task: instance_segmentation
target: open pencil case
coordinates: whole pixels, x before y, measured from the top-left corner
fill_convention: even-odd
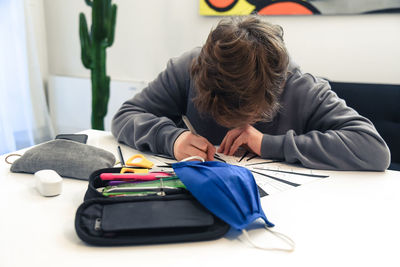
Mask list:
[[[116,197],[107,197],[97,189],[105,187],[107,182],[100,179],[100,173],[119,173],[122,168],[106,168],[93,172],[89,178],[88,188],[84,197],[84,201],[77,210],[75,220],[75,227],[78,237],[89,244],[103,246],[147,244],[213,240],[221,237],[229,230],[230,226],[207,210],[186,190],[177,191],[170,194],[166,191],[164,195],[143,195]]]

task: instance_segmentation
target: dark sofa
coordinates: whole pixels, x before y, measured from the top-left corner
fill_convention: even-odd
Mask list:
[[[391,164],[389,169],[396,170],[400,170],[400,85],[378,84],[356,83],[334,82],[330,81],[332,90],[336,92],[338,96],[346,101],[347,105],[355,109],[360,114],[371,120],[380,134],[386,142],[390,149],[391,153]]]

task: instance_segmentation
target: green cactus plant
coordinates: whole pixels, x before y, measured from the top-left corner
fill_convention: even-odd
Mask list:
[[[91,30],[89,33],[87,22],[84,14],[80,12],[79,21],[79,29],[81,49],[81,59],[84,66],[91,70],[92,98],[92,105],[91,124],[93,129],[104,130],[104,118],[107,113],[107,109],[110,93],[110,78],[106,73],[106,48],[111,46],[113,44],[115,31],[117,7],[116,5],[111,3],[111,0],[85,0],[86,4],[92,8],[92,21]]]

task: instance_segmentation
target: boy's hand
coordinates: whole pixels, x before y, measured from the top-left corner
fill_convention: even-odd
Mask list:
[[[260,156],[261,154],[261,146],[263,134],[256,129],[252,125],[248,125],[242,128],[236,128],[229,131],[228,132],[221,143],[218,152],[222,153],[226,155],[233,155],[240,146],[246,147],[251,151],[256,154]]]
[[[192,134],[191,132],[185,131],[177,138],[174,144],[174,154],[175,158],[179,161],[185,158],[192,156],[199,156],[208,161],[214,160],[214,155],[216,151],[215,147],[205,138],[201,136]]]

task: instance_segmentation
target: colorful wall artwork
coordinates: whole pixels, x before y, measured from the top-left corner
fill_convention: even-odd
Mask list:
[[[270,15],[308,15],[323,14],[321,15],[350,14],[379,13],[400,13],[400,0],[315,0],[200,0],[200,15],[211,16],[247,15],[249,14]]]

